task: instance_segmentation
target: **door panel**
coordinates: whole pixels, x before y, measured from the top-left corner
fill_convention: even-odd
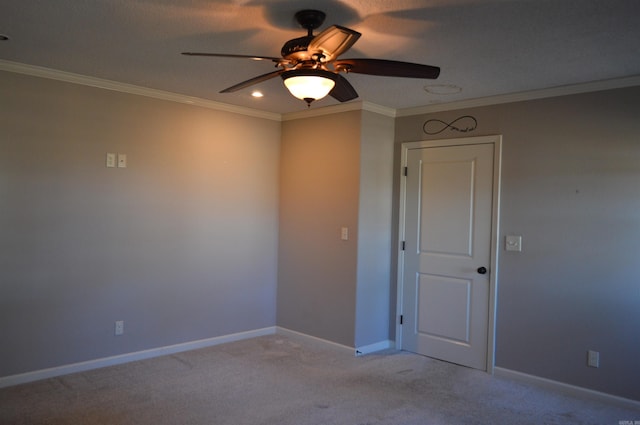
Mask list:
[[[422,313],[418,315],[418,333],[435,338],[440,338],[465,344],[469,344],[470,326],[470,306],[471,282],[466,279],[420,274],[419,278],[418,299],[418,311]]]
[[[434,225],[420,226],[420,251],[426,253],[471,256],[471,220],[473,196],[471,186],[473,167],[469,161],[459,161],[457,162],[431,163],[426,167],[422,166],[419,170],[421,177],[420,186],[421,192],[420,215],[422,223],[429,223]]]
[[[402,348],[429,356],[480,369],[486,369],[489,314],[489,274],[478,274],[478,267],[490,268],[493,179],[493,144],[480,144],[408,149],[406,166],[408,170],[405,194],[404,223],[405,247],[403,277],[402,309],[405,323],[402,328]]]

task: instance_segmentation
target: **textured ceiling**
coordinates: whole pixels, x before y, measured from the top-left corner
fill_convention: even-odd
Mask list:
[[[292,19],[296,11],[312,7],[326,12],[327,18],[321,30],[332,24],[347,26],[363,33],[362,37],[342,58],[360,57],[399,60],[440,66],[442,70],[438,80],[422,80],[349,74],[347,78],[359,93],[359,100],[399,109],[640,75],[640,0],[279,0],[263,1],[241,0],[3,0],[0,5],[0,33],[9,36],[9,41],[0,41],[0,59],[44,67],[278,113],[306,110],[306,105],[288,94],[279,77],[255,86],[266,94],[260,99],[251,98],[251,88],[228,94],[218,94],[220,90],[252,77],[274,70],[272,62],[241,59],[190,57],[179,55],[183,50],[269,56],[278,56],[284,41],[306,34]],[[429,93],[423,89],[426,85],[438,84],[434,92],[452,85],[462,89],[458,94]],[[317,107],[337,104],[335,100],[327,98],[317,102]]]

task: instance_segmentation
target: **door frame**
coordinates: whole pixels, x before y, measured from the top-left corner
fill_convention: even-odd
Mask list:
[[[402,328],[400,322],[400,317],[403,313],[404,252],[402,248],[402,243],[405,239],[405,225],[406,179],[404,175],[404,169],[407,163],[407,158],[409,150],[413,149],[483,144],[494,144],[494,158],[492,203],[490,262],[488,327],[487,340],[487,357],[486,372],[493,375],[495,363],[495,343],[498,277],[499,241],[499,219],[502,147],[502,135],[496,135],[472,137],[405,142],[401,144],[400,187],[398,209],[399,213],[398,234],[398,248],[397,277],[396,334],[395,343],[396,349],[402,349]]]

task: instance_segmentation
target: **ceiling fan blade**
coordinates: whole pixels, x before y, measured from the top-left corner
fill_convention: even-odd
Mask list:
[[[355,99],[359,96],[353,87],[348,81],[348,80],[341,75],[337,74],[335,79],[336,84],[329,94],[333,98],[341,102],[344,102]]]
[[[358,40],[361,35],[361,33],[342,26],[335,25],[326,29],[314,37],[307,47],[308,52],[321,52],[325,57],[327,62],[332,60],[347,50]]]
[[[256,60],[270,60],[279,63],[285,61],[283,58],[271,57],[266,56],[248,55],[226,54],[211,53],[191,52],[182,52],[181,55],[193,56],[216,57],[239,58],[244,58]]]
[[[343,70],[349,72],[372,75],[414,78],[436,79],[440,73],[440,68],[435,66],[426,65],[406,62],[377,59],[342,59],[334,62],[334,67],[338,70]]]
[[[264,74],[245,81],[220,91],[220,93],[227,93],[234,92],[239,90],[259,83],[270,79],[280,75],[286,70],[280,68],[279,70]]]

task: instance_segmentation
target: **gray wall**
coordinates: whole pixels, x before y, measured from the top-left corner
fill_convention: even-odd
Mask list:
[[[277,270],[278,186],[280,122],[249,117],[121,93],[16,74],[0,72],[0,310],[0,376],[250,330],[274,326]],[[127,153],[129,165],[127,169],[105,168],[105,152]],[[125,335],[114,337],[114,320],[125,320]]]
[[[283,122],[282,134],[278,306],[278,325],[290,329],[352,347],[359,347],[388,342],[389,338],[390,300],[390,274],[393,149],[394,119],[368,111],[354,111]],[[340,240],[340,227],[349,227],[349,241]]]
[[[497,322],[497,366],[633,399],[640,399],[640,341],[640,276],[638,269],[640,260],[640,87],[623,89],[399,118],[396,123],[396,142],[493,134],[503,134],[502,191],[500,217],[500,243],[502,248],[506,234],[523,235],[523,250],[519,253],[500,251]],[[477,131],[463,134],[448,130],[437,136],[428,136],[421,130],[426,119],[436,118],[449,122],[467,113],[478,120]],[[598,369],[586,367],[586,353],[589,348],[601,353],[601,365]]]
[[[390,216],[390,202],[397,202],[397,186],[397,157],[393,159],[393,119],[364,111],[277,122],[10,73],[0,72],[0,137],[0,376],[277,325],[351,346],[363,346],[393,337],[395,286],[387,287],[395,256],[392,238],[398,218]],[[402,141],[493,134],[503,134],[503,160],[500,244],[507,233],[523,235],[523,253],[500,252],[497,331],[497,366],[639,400],[640,318],[637,263],[640,250],[640,119],[640,87],[400,118],[395,121],[395,153]],[[421,127],[430,117],[450,121],[464,114],[474,115],[480,124],[473,133],[426,136]],[[106,169],[105,152],[127,153],[130,165],[125,169]],[[601,351],[601,368],[586,368],[586,349]],[[125,336],[113,337],[113,321],[125,320]],[[350,241],[340,241],[341,226],[350,227]]]
[[[277,322],[279,326],[354,347],[357,262],[360,134],[361,111],[342,113],[283,122],[281,148],[279,265]],[[340,228],[349,227],[350,237],[347,242],[340,239]]]
[[[389,340],[389,328],[391,320],[391,251],[391,236],[394,226],[392,222],[393,186],[393,157],[394,119],[368,111],[363,111],[361,125],[359,203],[358,226],[358,249],[355,347],[361,347]]]

